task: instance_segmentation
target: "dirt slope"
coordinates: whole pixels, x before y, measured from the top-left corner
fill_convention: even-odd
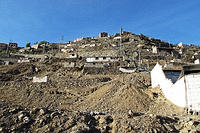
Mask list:
[[[55,63],[47,65],[37,63],[29,64],[7,66],[1,66],[0,79],[0,111],[2,115],[0,115],[0,130],[4,132],[18,132],[37,131],[72,132],[152,132],[175,132],[185,130],[190,131],[194,129],[198,131],[200,125],[198,119],[184,114],[182,109],[172,104],[171,102],[164,98],[159,88],[150,88],[150,77],[149,73],[119,74],[101,74],[95,75],[82,73],[82,71],[70,71],[61,67],[60,65]],[[48,75],[48,83],[32,83],[32,76],[44,76]],[[43,114],[41,109],[48,110]],[[28,123],[25,116],[31,119]],[[57,113],[56,117],[55,119],[53,113]],[[20,117],[23,113],[23,118]],[[75,118],[70,117],[71,115]]]

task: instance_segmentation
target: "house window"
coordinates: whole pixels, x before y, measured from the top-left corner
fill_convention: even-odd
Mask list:
[[[94,66],[96,63],[93,63]]]
[[[94,58],[97,60],[100,58],[98,57]]]
[[[72,56],[75,56],[75,54],[72,54]]]
[[[106,60],[106,57],[103,57],[103,60]]]

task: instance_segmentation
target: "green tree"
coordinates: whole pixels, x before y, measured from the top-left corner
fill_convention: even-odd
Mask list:
[[[45,41],[42,41],[38,44],[47,44],[49,42]]]
[[[30,47],[30,43],[31,44],[29,41],[26,45],[26,47]]]

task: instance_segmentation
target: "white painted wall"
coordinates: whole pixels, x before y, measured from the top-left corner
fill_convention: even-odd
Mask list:
[[[200,60],[198,59],[194,61],[194,64],[200,64]]]
[[[87,57],[86,62],[110,62],[119,61],[119,58],[112,58],[111,60],[111,57],[106,57],[105,59],[102,57],[98,57],[98,59],[97,59],[94,57],[90,58],[88,58]]]
[[[152,46],[152,53],[156,53],[157,55],[158,51],[156,46]]]
[[[191,110],[196,111],[200,111],[200,74],[198,73],[197,73],[186,75],[180,79],[174,84],[173,84],[171,80],[166,78],[164,73],[162,69],[162,66],[157,63],[155,67],[152,69],[151,73],[151,77],[152,87],[157,87],[158,85],[161,89],[165,97],[173,103],[181,107],[187,107]],[[187,92],[186,90],[187,88]]]
[[[31,61],[27,58],[23,59],[18,60],[18,63],[29,63]]]
[[[33,82],[36,83],[37,82],[38,83],[47,82],[47,80],[48,76],[43,76],[45,77],[33,77]]]
[[[161,89],[165,97],[172,102],[177,105],[181,107],[185,107],[186,106],[185,93],[184,80],[183,78],[179,80],[174,84],[173,84],[171,80],[166,78],[164,73],[162,69],[162,66],[157,63],[155,67],[152,69],[151,73],[151,77],[152,87],[157,87],[158,85]]]
[[[120,71],[124,73],[132,73],[136,71],[136,69],[128,70],[130,69],[121,68],[120,66],[119,71]]]
[[[197,111],[200,111],[200,75],[199,73],[195,73],[195,74],[186,75],[186,81],[187,91],[188,107],[189,109]]]

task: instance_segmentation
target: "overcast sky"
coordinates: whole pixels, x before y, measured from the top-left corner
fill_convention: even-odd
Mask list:
[[[199,9],[200,0],[126,0],[0,0],[0,42],[8,43],[10,41],[17,42],[20,46],[24,46],[28,42],[34,43],[35,42],[45,40],[51,42],[59,42],[62,35],[64,36],[64,41],[71,41],[78,37],[98,36],[98,32],[108,32],[109,34],[113,34],[119,32],[121,25],[125,31],[129,31],[138,34],[142,34],[172,43],[177,43],[182,42],[188,44],[196,44],[200,45],[200,7]]]

